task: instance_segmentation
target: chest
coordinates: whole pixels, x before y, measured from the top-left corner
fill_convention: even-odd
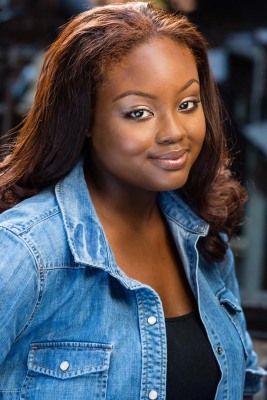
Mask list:
[[[112,277],[103,270],[88,267],[84,269],[56,269],[47,271],[45,278],[45,288],[39,308],[26,332],[14,345],[9,354],[6,364],[0,372],[2,387],[15,387],[20,382],[22,395],[31,400],[56,399],[65,399],[67,392],[72,398],[107,399],[147,399],[151,391],[157,392],[159,399],[164,400],[165,396],[167,361],[167,351],[165,319],[160,299],[155,291],[141,285],[129,289],[117,279]],[[218,340],[224,350],[219,359],[223,373],[222,392],[243,386],[236,383],[237,375],[239,380],[243,379],[244,356],[241,340],[233,323],[209,292],[209,302],[202,301],[201,309],[208,322],[207,327],[213,349],[218,345]],[[8,367],[12,366],[12,375],[16,383],[10,386],[10,376]],[[235,377],[235,382],[230,383],[231,376]],[[231,345],[235,341],[234,355]],[[226,363],[224,351],[229,355]],[[242,398],[238,394],[233,398]]]
[[[116,261],[119,266],[126,274],[129,278],[133,278],[141,283],[149,286],[155,290],[159,296],[163,305],[164,313],[166,317],[179,316],[191,312],[195,307],[195,300],[186,277],[181,259],[177,248],[169,231],[164,227],[160,232],[142,237],[131,236],[122,244],[120,239],[117,243],[111,238],[112,251],[114,252]]]

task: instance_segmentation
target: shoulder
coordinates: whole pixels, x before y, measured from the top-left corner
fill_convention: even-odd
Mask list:
[[[20,253],[29,259],[33,259],[38,268],[42,268],[49,264],[53,265],[53,261],[58,258],[62,259],[62,255],[67,247],[66,245],[67,241],[66,234],[60,208],[59,208],[55,194],[54,187],[50,187],[40,193],[25,200],[0,215],[0,241],[2,244],[2,251],[6,245],[10,249],[6,257],[13,258],[12,254],[17,254],[17,249],[21,247],[25,250]],[[2,252],[0,251],[0,257]]]
[[[19,235],[28,230],[33,226],[40,223],[54,215],[59,213],[59,209],[55,197],[53,188],[48,188],[40,193],[25,200],[19,203],[12,208],[4,212],[0,216],[0,227],[7,229],[18,235]]]
[[[7,352],[12,342],[25,330],[29,323],[38,302],[40,290],[40,271],[37,260],[33,252],[25,241],[4,226],[0,226],[0,241],[1,245],[0,250],[0,309],[1,331],[0,343],[1,347],[0,362],[4,359]]]

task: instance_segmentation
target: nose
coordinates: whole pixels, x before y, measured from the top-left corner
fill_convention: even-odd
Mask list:
[[[160,117],[160,122],[158,126],[157,134],[156,135],[156,140],[158,144],[169,144],[176,143],[180,141],[186,136],[186,132],[183,125],[182,125],[178,115],[172,115],[168,114],[161,118]]]

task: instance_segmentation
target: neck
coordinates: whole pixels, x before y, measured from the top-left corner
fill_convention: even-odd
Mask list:
[[[129,226],[133,229],[138,230],[145,226],[152,226],[155,221],[159,218],[160,214],[157,202],[158,193],[138,188],[110,179],[110,177],[106,180],[100,179],[88,172],[88,167],[85,171],[86,180],[89,192],[99,218],[108,221],[117,225]]]

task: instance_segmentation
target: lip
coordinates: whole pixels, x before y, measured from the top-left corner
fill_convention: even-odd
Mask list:
[[[151,159],[158,165],[162,168],[168,170],[177,170],[182,168],[186,163],[188,156],[188,150],[186,149],[179,149],[181,150],[167,152],[165,153],[158,154],[151,156]]]

